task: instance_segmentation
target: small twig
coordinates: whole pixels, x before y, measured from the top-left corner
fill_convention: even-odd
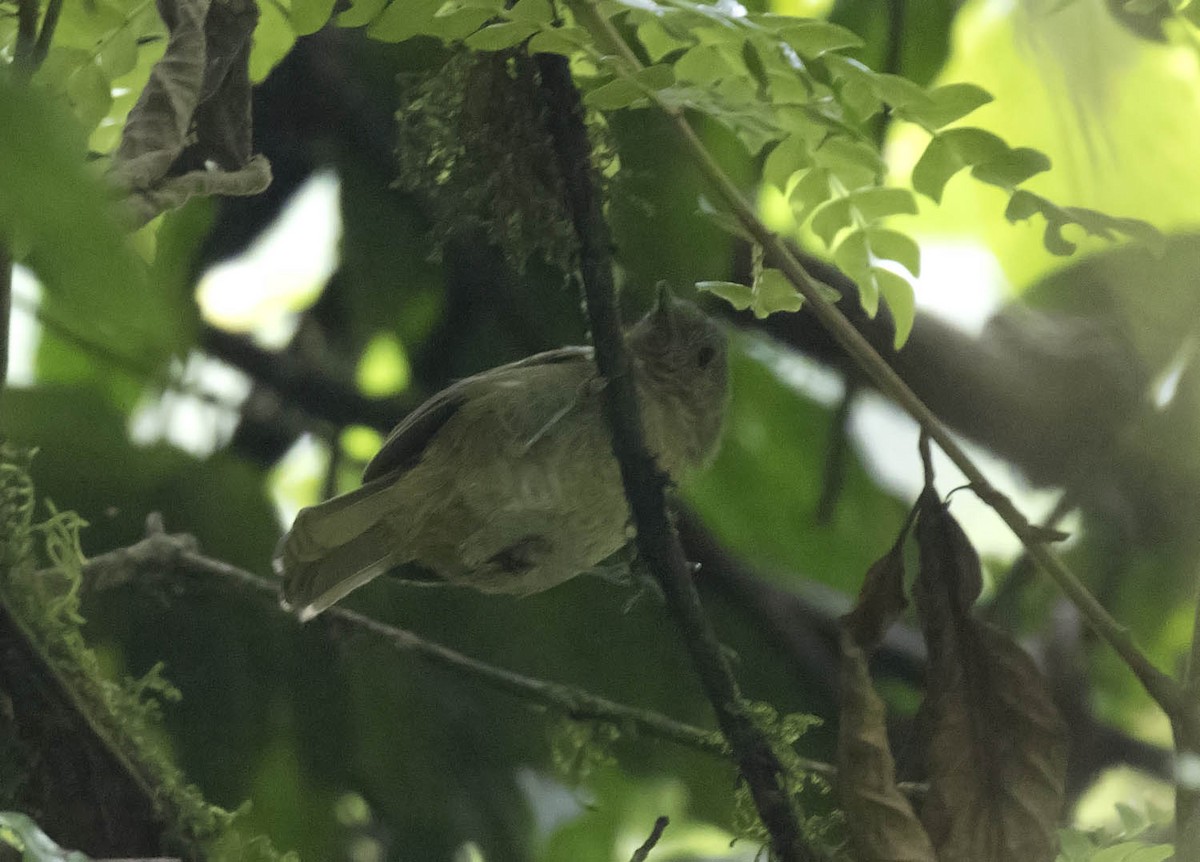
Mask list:
[[[49,0],[47,8],[31,59],[34,71],[41,66],[47,56],[63,6],[63,0]]]
[[[541,85],[548,104],[548,122],[569,209],[579,243],[579,264],[599,372],[606,381],[604,411],[636,531],[638,552],[662,587],[669,611],[678,625],[693,665],[771,839],[771,847],[781,862],[796,862],[821,858],[803,836],[794,804],[784,784],[785,770],[767,737],[749,716],[725,655],[701,604],[678,539],[665,512],[665,478],[646,449],[642,435],[640,411],[633,384],[631,361],[623,339],[612,274],[611,239],[593,179],[591,145],[583,118],[583,108],[565,57],[546,54],[538,56]]]
[[[830,334],[882,392],[913,417],[964,474],[976,495],[1000,516],[1038,564],[1080,610],[1094,630],[1116,651],[1148,693],[1169,716],[1200,725],[1200,713],[1196,704],[1186,704],[1179,683],[1154,665],[1135,643],[1128,629],[1116,621],[1066,564],[1046,544],[1046,538],[1003,493],[997,490],[934,414],[833,303],[828,300],[785,243],[758,218],[755,208],[706,148],[679,108],[655,101],[660,109],[670,120],[687,151],[743,227],[771,256]],[[573,0],[571,7],[581,25],[587,29],[604,52],[620,58],[630,75],[642,69],[641,63],[611,22],[596,10],[593,0]]]
[[[650,851],[656,846],[669,822],[669,818],[665,816],[660,816],[656,820],[651,833],[647,839],[635,852],[631,858],[630,862],[645,862],[648,858]]]

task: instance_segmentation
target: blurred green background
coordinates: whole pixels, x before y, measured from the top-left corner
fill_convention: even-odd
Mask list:
[[[67,5],[42,89],[0,92],[0,221],[38,253],[16,272],[10,378],[0,422],[5,437],[40,449],[32,469],[39,493],[87,518],[83,547],[92,555],[138,540],[147,512],[162,512],[169,530],[195,534],[206,554],[264,574],[280,530],[299,507],[354,485],[384,426],[454,378],[585,336],[578,296],[553,265],[504,259],[476,227],[449,235],[439,255],[430,239],[452,204],[398,188],[396,114],[420,74],[439,68],[446,55],[432,40],[377,42],[353,27],[306,32],[311,9],[264,1],[253,48],[255,147],[271,159],[276,182],[255,199],[192,202],[144,227],[128,247],[105,214],[105,193],[81,153],[107,154],[164,41],[152,5],[126,0]],[[977,82],[997,97],[971,123],[1049,154],[1055,167],[1030,185],[1055,201],[1148,220],[1170,236],[1164,257],[1088,239],[1075,259],[1052,258],[1043,248],[1040,222],[1007,223],[1002,192],[959,175],[942,203],[896,221],[923,244],[923,273],[916,286],[921,321],[905,354],[960,412],[957,423],[1030,517],[1042,518],[1065,493],[1073,538],[1065,551],[1102,599],[1167,669],[1177,667],[1190,638],[1200,509],[1196,353],[1200,214],[1200,55],[1193,30],[1097,0],[755,2],[752,8],[831,18],[863,36],[862,61],[922,83]],[[758,847],[733,840],[731,765],[651,739],[621,738],[611,760],[574,779],[554,762],[560,719],[371,641],[291,619],[218,581],[180,594],[129,586],[88,599],[86,632],[113,669],[139,674],[160,660],[184,699],[164,708],[171,746],[189,777],[219,805],[254,804],[245,826],[310,860],[624,861],[663,813],[673,819],[655,860],[754,859]],[[752,327],[734,336],[733,401],[719,458],[683,484],[682,499],[724,548],[753,572],[756,588],[740,590],[700,572],[697,581],[748,697],[826,720],[800,742],[804,755],[830,760],[837,719],[826,622],[848,606],[868,565],[889,547],[920,483],[915,428],[851,377],[851,404],[841,363],[820,350],[774,342]],[[596,579],[582,578],[524,600],[408,587],[380,578],[346,604],[491,663],[711,727],[712,716],[662,605]],[[703,183],[655,115],[631,110],[611,117],[603,134],[619,168],[606,189],[628,318],[645,308],[659,279],[688,294],[696,281],[729,279],[744,268],[745,248],[696,214]],[[1113,657],[1077,632],[1089,713],[1146,756],[1141,773],[1094,782],[1132,754],[1111,746],[1081,767],[1079,823],[1105,823],[1115,799],[1154,811],[1170,801],[1152,746],[1169,744],[1168,727]],[[952,507],[987,560],[990,594],[1012,602],[1005,624],[1034,639],[1055,632],[1056,594],[1037,582],[1005,590],[1017,543],[964,492]],[[919,651],[901,636],[881,658],[882,685],[901,718],[916,700]],[[927,136],[899,121],[880,128],[893,181],[903,184]],[[725,130],[702,124],[706,144],[750,192],[759,166]],[[801,596],[818,621],[789,617],[791,641],[764,614],[763,589]],[[775,189],[761,191],[762,213],[814,254],[821,244],[793,224]],[[963,344],[975,363],[1003,378],[995,396],[955,372]],[[1076,365],[1062,392],[1025,404],[1065,355]],[[1021,408],[1051,416],[1050,403],[1076,410],[1044,431]],[[1086,411],[1069,398],[1088,384],[1100,388]],[[1004,316],[1019,297],[1041,317]],[[1001,440],[992,409],[1017,430]],[[97,50],[94,15],[110,22]],[[942,491],[960,483],[943,464]]]

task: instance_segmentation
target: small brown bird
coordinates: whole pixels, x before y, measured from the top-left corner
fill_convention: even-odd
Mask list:
[[[306,621],[393,566],[416,562],[451,583],[468,585],[485,592],[523,595],[545,590],[593,567],[625,545],[630,516],[602,407],[604,381],[595,366],[591,347],[574,346],[549,351],[463,379],[436,395],[404,419],[391,433],[363,474],[363,487],[302,511],[277,547],[273,563],[283,580],[284,603]],[[647,446],[661,468],[676,478],[684,469],[701,466],[714,454],[720,434],[728,389],[726,338],[722,330],[694,305],[674,299],[664,288],[654,309],[626,333]]]

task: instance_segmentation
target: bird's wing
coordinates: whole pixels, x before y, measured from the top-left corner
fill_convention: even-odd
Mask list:
[[[362,478],[365,483],[394,472],[403,472],[416,464],[435,435],[462,406],[481,381],[497,382],[497,378],[532,366],[571,363],[592,363],[593,348],[582,346],[569,346],[537,354],[456,382],[431,398],[403,419],[389,435],[379,451],[365,469]]]

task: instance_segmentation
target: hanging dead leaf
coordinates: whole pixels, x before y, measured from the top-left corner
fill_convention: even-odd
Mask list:
[[[848,836],[858,859],[869,862],[934,862],[933,847],[907,799],[896,787],[894,762],[886,735],[885,706],[873,688],[868,668],[868,654],[906,605],[903,589],[903,547],[907,526],[892,549],[869,569],[854,609],[842,619],[839,639],[841,651],[837,790],[846,816]]]
[[[141,225],[168,208],[180,206],[193,195],[247,195],[262,192],[271,180],[269,163],[262,155],[252,155],[249,53],[259,7],[251,0],[158,0],[158,10],[170,33],[168,45],[127,120],[109,175],[116,186],[126,190],[135,223]]]
[[[1029,656],[1006,633],[971,616],[971,605],[980,593],[982,580],[979,559],[962,530],[932,489],[922,492],[916,535],[920,552],[920,570],[913,593],[928,649],[927,691],[922,713],[929,722],[928,778],[931,785],[920,815],[941,862],[1052,862],[1058,845],[1055,832],[1063,801],[1067,732],[1042,676]]]

